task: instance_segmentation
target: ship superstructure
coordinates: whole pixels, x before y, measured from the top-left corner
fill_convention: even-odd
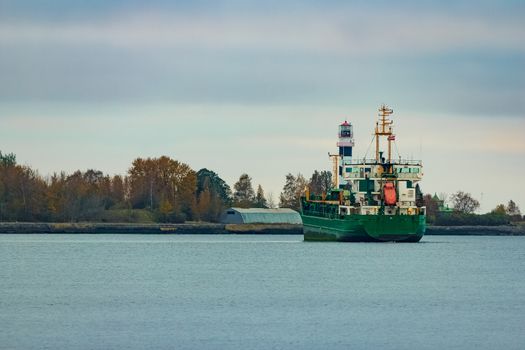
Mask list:
[[[339,126],[338,140],[337,145],[339,150],[338,154],[329,154],[333,162],[333,188],[328,193],[318,194],[310,194],[308,189],[302,201],[302,213],[305,236],[305,240],[378,241],[419,241],[425,232],[425,209],[418,183],[422,178],[422,161],[398,158],[394,160],[392,153],[395,142],[395,135],[393,131],[393,122],[389,117],[394,111],[383,104],[379,110],[379,117],[376,123],[374,132],[375,150],[375,158],[353,159],[352,154],[354,144],[352,124],[346,121]],[[386,155],[380,148],[382,143],[386,143]]]

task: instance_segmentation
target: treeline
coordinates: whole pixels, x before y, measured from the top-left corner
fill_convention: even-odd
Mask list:
[[[478,200],[473,198],[471,194],[462,191],[458,191],[451,196],[449,202],[451,203],[451,207],[446,206],[447,199],[445,194],[441,194],[441,198],[427,194],[423,198],[427,211],[427,222],[437,226],[494,226],[505,225],[524,220],[522,216],[519,208],[513,200],[509,200],[507,205],[501,204],[497,205],[494,209],[487,213],[483,214],[476,214],[475,211],[479,209],[480,204]]]
[[[60,172],[44,178],[30,167],[17,164],[15,155],[0,153],[0,221],[57,222],[97,221],[104,222],[183,222],[188,220],[214,222],[219,220],[223,211],[231,206],[248,208],[252,207],[267,208],[283,207],[300,210],[300,198],[308,186],[310,193],[319,194],[328,192],[332,183],[332,174],[328,171],[315,171],[309,179],[300,174],[294,175],[290,173],[286,175],[283,189],[276,204],[272,194],[266,195],[260,184],[255,191],[249,174],[242,174],[232,189],[218,174],[205,168],[195,171],[186,164],[165,156],[157,158],[138,158],[133,161],[126,175],[109,176],[97,170],[77,171],[71,174]],[[480,215],[474,214],[481,204],[468,193],[458,191],[447,200],[446,195],[437,196],[428,194],[418,199],[418,205],[425,205],[427,209],[427,221],[432,224],[449,226],[466,225],[500,225],[523,220],[519,207],[511,199],[507,205],[500,204],[489,213]],[[451,203],[451,208],[445,205],[446,201]]]
[[[453,212],[451,213],[438,213],[433,223],[436,226],[492,226],[507,225],[511,223],[511,221],[509,217],[505,215],[496,215],[492,213],[480,214],[468,214],[457,212]]]
[[[216,221],[225,208],[234,204],[236,199],[243,200],[242,195],[236,193],[235,200],[229,186],[213,171],[206,169],[194,171],[188,165],[164,156],[159,158],[135,159],[126,176],[110,176],[96,170],[77,171],[72,174],[57,173],[45,178],[28,166],[18,165],[14,154],[4,154],[0,153],[0,221],[32,221],[55,222],[100,221],[141,222],[155,221],[164,222],[181,222],[188,220]]]
[[[71,174],[63,172],[44,177],[31,167],[17,164],[15,155],[0,153],[0,221],[61,222],[97,221],[106,222],[151,222],[218,221],[223,211],[230,206],[245,207],[273,208],[277,206],[271,193],[267,197],[261,185],[254,190],[251,177],[247,174],[242,174],[232,189],[218,174],[205,168],[195,171],[188,165],[165,156],[157,158],[138,158],[133,161],[126,175],[118,175],[110,176],[98,170],[77,171]],[[315,193],[326,192],[330,187],[332,173],[325,171],[315,171],[309,182],[301,175],[288,174],[278,205],[298,210],[301,195],[308,184]]]

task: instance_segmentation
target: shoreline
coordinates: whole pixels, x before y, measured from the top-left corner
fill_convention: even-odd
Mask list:
[[[525,236],[525,226],[501,225],[499,226],[427,226],[425,235],[447,235],[470,236]]]
[[[81,223],[5,222],[0,222],[0,234],[234,234],[303,235],[302,225],[286,224],[229,224],[198,222],[181,223],[177,224],[163,223],[147,223],[143,224],[131,223],[97,223],[87,222]],[[525,226],[501,225],[503,226],[427,226],[425,235],[447,235],[470,236],[525,236]]]
[[[90,222],[78,223],[51,223],[11,222],[0,222],[0,234],[284,234],[302,234],[302,225],[284,224],[229,224],[198,222],[182,223],[177,224],[163,223],[149,223],[145,224],[127,223],[94,223]]]

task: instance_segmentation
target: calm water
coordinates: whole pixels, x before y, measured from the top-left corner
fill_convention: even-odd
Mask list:
[[[525,237],[468,237],[426,236],[421,244],[306,243],[298,236],[44,235],[0,235],[0,349],[375,349],[525,349]]]

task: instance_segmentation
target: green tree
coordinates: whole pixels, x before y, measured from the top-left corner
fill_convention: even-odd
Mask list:
[[[12,167],[16,165],[16,156],[14,153],[2,154],[1,150],[0,153],[0,166],[7,167]]]
[[[213,222],[218,221],[220,214],[231,202],[231,190],[224,180],[222,179],[213,171],[204,168],[197,171],[197,188],[196,195],[197,199],[196,208],[197,218],[204,221]]]
[[[257,188],[256,196],[255,201],[255,207],[260,208],[268,208],[267,200],[266,200],[262,186],[259,184]]]
[[[284,208],[290,208],[296,210],[300,210],[300,199],[303,194],[305,189],[307,185],[307,182],[304,177],[299,173],[296,177],[290,173],[286,175],[285,184],[281,193],[279,207]]]
[[[212,193],[218,197],[222,203],[224,207],[230,206],[232,199],[232,192],[228,184],[213,171],[204,168],[197,171],[197,196],[207,187],[210,191]]]
[[[328,171],[324,171],[318,172],[320,171],[315,170],[311,177],[309,181],[309,189],[312,194],[320,195],[323,193],[327,193],[331,189],[332,183],[332,173]]]
[[[249,208],[254,206],[255,202],[255,193],[251,181],[251,177],[247,174],[242,174],[239,179],[234,185],[233,204],[234,206],[244,208]]]
[[[296,180],[294,175],[290,173],[288,173],[285,178],[285,186],[284,184],[283,190],[280,195],[280,198],[279,207],[284,208],[289,208],[294,206],[295,194],[295,184]]]

